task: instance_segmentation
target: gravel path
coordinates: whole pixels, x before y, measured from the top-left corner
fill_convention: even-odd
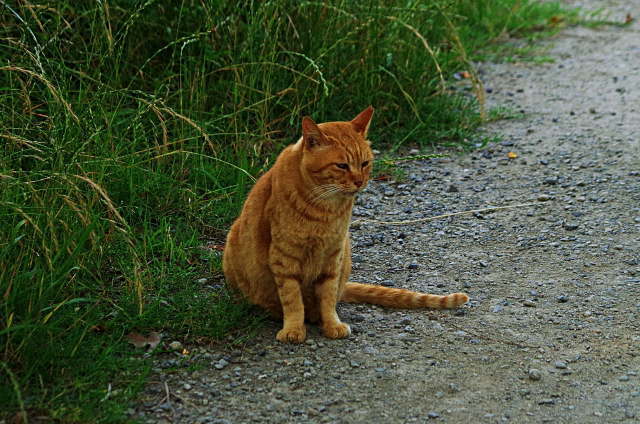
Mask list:
[[[484,129],[489,134],[500,134],[503,141],[466,156],[402,165],[407,177],[404,182],[373,182],[358,201],[354,217],[391,221],[404,220],[485,207],[535,201],[540,205],[485,214],[467,215],[418,224],[393,227],[363,224],[353,229],[354,261],[353,280],[439,293],[467,291],[473,300],[461,311],[400,311],[365,305],[340,305],[340,316],[353,327],[351,338],[335,341],[326,339],[311,325],[306,345],[283,345],[274,340],[279,323],[269,323],[248,345],[231,350],[195,348],[184,365],[196,362],[201,366],[174,369],[180,355],[158,358],[156,373],[132,415],[148,422],[258,423],[408,423],[417,422],[476,423],[640,423],[640,26],[637,22],[629,27],[571,28],[552,41],[550,53],[557,61],[551,64],[487,64],[481,65],[490,107],[500,105],[525,112],[525,119],[497,122]],[[612,7],[614,19],[622,21],[627,12],[640,18],[640,1],[615,2],[585,0],[585,8]],[[510,160],[506,153],[515,152],[519,157]],[[172,394],[168,402],[165,396],[167,387]]]

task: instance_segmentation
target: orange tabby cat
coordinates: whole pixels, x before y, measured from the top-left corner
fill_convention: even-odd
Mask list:
[[[369,107],[350,122],[331,122],[318,125],[308,117],[302,119],[302,138],[296,143],[285,148],[272,168],[259,179],[249,194],[240,216],[234,223],[228,235],[223,260],[224,273],[230,284],[240,290],[251,302],[268,310],[275,316],[284,318],[283,328],[277,334],[278,341],[300,343],[306,339],[305,319],[311,322],[320,321],[323,334],[330,338],[342,338],[350,335],[350,327],[341,321],[336,312],[336,305],[339,300],[350,302],[364,302],[399,308],[454,308],[468,302],[468,295],[461,293],[439,296],[379,286],[347,282],[351,269],[351,249],[348,229],[355,195],[366,186],[372,167],[373,155],[366,137],[374,108]]]

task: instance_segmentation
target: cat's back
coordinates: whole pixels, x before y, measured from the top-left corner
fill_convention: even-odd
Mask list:
[[[223,259],[223,270],[227,280],[251,298],[256,303],[261,303],[256,300],[263,295],[258,292],[261,286],[257,282],[270,280],[268,265],[269,248],[271,243],[271,233],[273,216],[273,210],[278,202],[274,193],[278,186],[273,182],[281,172],[281,168],[286,160],[286,152],[290,150],[288,146],[279,156],[272,168],[260,177],[249,193],[240,214],[231,227],[227,236]]]
[[[234,225],[246,225],[257,224],[259,220],[253,218],[258,218],[269,213],[268,210],[273,207],[274,202],[278,196],[273,192],[281,188],[284,184],[277,184],[275,180],[284,180],[288,172],[289,164],[293,151],[294,145],[290,145],[282,151],[271,168],[258,179],[256,183],[250,191],[245,202],[241,213]]]
[[[231,256],[226,254],[227,250],[234,250],[237,255],[241,250],[254,255],[257,248],[261,252],[270,242],[271,221],[273,218],[273,211],[282,195],[273,192],[286,188],[286,182],[281,181],[279,185],[276,180],[285,180],[290,166],[291,156],[295,154],[294,149],[295,145],[290,145],[281,152],[274,164],[268,171],[259,178],[249,193],[239,216],[233,224],[228,235],[224,257]]]

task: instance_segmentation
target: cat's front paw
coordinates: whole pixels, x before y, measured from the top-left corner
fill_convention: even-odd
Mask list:
[[[351,330],[349,325],[341,322],[336,322],[338,323],[333,323],[325,325],[324,324],[322,328],[324,336],[328,338],[335,339],[343,338],[347,337],[351,334]]]
[[[304,325],[300,327],[294,327],[284,328],[277,333],[276,339],[281,342],[288,343],[304,343],[306,336],[306,328]]]

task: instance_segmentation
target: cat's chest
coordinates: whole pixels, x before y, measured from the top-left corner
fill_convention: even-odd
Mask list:
[[[280,252],[284,251],[292,259],[291,264],[306,282],[314,281],[319,275],[333,273],[340,265],[344,258],[346,241],[349,236],[346,228],[332,228],[327,227],[312,231],[308,228],[295,231],[287,231],[285,236],[274,240],[279,246],[275,251]]]
[[[339,228],[328,228],[323,230],[311,232],[294,232],[290,234],[290,241],[300,249],[302,255],[310,260],[318,260],[325,256],[333,255],[336,251],[343,247],[345,238],[349,236],[346,229]]]

